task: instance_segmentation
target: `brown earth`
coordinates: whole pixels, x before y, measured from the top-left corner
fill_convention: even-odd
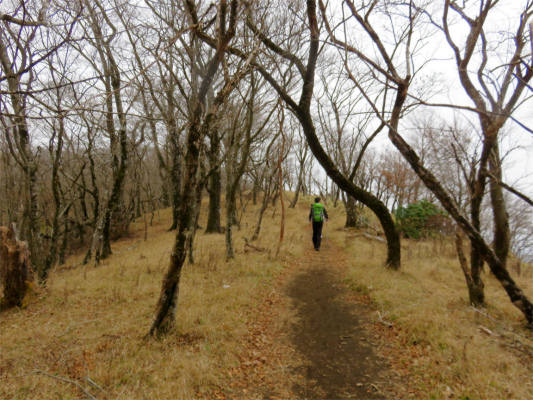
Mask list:
[[[367,297],[350,290],[344,278],[346,259],[342,250],[330,243],[323,243],[321,251],[317,252],[311,247],[304,257],[292,263],[276,281],[272,290],[265,295],[248,324],[249,334],[244,341],[240,365],[228,371],[229,383],[213,393],[214,398],[251,399],[392,399],[413,396],[414,391],[407,389],[408,382],[399,383],[399,372],[389,367],[389,359],[382,354],[390,354],[390,349],[384,349],[395,329],[390,330],[373,321],[371,313],[376,315]]]

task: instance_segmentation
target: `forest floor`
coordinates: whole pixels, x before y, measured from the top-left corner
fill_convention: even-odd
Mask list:
[[[388,328],[372,320],[370,313],[375,311],[368,296],[351,291],[345,276],[347,259],[343,249],[327,241],[317,253],[309,242],[309,249],[302,258],[294,261],[276,280],[272,290],[266,294],[248,324],[249,333],[242,344],[241,365],[230,370],[227,385],[217,393],[219,398],[274,399],[347,399],[351,398],[364,399],[404,398],[413,397],[417,394],[409,385],[408,379],[400,381],[399,365],[391,366],[395,359],[387,357],[387,348],[395,336]]]

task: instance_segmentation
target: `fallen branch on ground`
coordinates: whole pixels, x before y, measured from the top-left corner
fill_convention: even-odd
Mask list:
[[[475,311],[494,322],[501,326],[503,329],[508,331],[520,337],[529,341],[533,341],[533,339],[532,339],[517,332],[513,330],[508,328],[502,323],[496,320],[489,315],[480,310],[475,307],[471,306]],[[533,348],[533,346],[529,344],[525,343],[521,343],[528,347]]]
[[[268,249],[258,247],[253,245],[252,245],[246,237],[243,237],[243,238],[245,242],[245,246],[249,247],[257,251],[263,252],[267,250]]]
[[[100,320],[98,319],[93,319],[95,320],[91,320],[83,322],[73,324],[69,325],[65,331],[61,334],[56,336],[56,337],[60,337],[68,333],[70,329],[76,326],[82,325],[93,322],[98,321]]]
[[[363,237],[368,238],[366,239],[378,241],[382,243],[385,243],[385,240],[383,238],[376,236],[371,235],[367,233],[362,233]]]
[[[497,336],[495,337],[501,336],[496,334],[487,328],[483,326],[479,325],[478,326],[478,330],[479,328],[481,332],[482,331],[490,335],[491,336]]]
[[[92,380],[91,379],[89,376],[86,376],[86,381],[107,395],[110,394],[102,388]]]
[[[383,316],[379,311],[377,311],[378,317],[379,318],[378,321],[379,322],[385,326],[390,327],[394,326],[393,325],[393,324],[389,322],[384,320],[385,317],[387,317],[388,313],[387,311]]]
[[[97,398],[92,395],[85,390],[79,383],[65,378],[53,375],[41,370],[38,370],[33,373],[37,374],[41,374],[57,380],[72,384],[78,387],[87,397],[88,398],[92,400],[97,400]]]

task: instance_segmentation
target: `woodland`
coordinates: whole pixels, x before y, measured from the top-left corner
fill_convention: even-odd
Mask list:
[[[337,223],[331,242],[348,244],[366,240],[376,245],[375,268],[387,280],[407,272],[421,279],[425,272],[413,269],[413,250],[433,242],[435,259],[452,259],[462,286],[463,308],[479,310],[470,319],[498,304],[500,323],[513,325],[530,344],[533,310],[530,285],[533,256],[533,204],[531,186],[533,67],[533,0],[483,0],[356,0],[201,1],[191,0],[35,0],[27,1],[3,0],[0,9],[0,322],[44,305],[64,273],[90,274],[118,285],[129,265],[125,260],[113,277],[104,275],[132,238],[146,242],[154,230],[169,238],[160,253],[151,253],[146,272],[152,283],[157,276],[157,290],[150,289],[151,307],[137,327],[141,341],[167,340],[183,327],[181,286],[194,265],[206,273],[241,262],[250,252],[284,264],[301,253],[297,248],[304,239],[295,221],[307,224],[308,204],[319,195]],[[69,284],[65,280],[62,308],[69,310]],[[10,362],[4,365],[0,353],[0,377],[9,375]],[[112,298],[121,303],[129,296],[114,288]],[[111,392],[111,380],[104,390],[92,381],[93,393]],[[445,292],[451,282],[443,281],[439,289]],[[10,396],[24,398],[24,393],[6,392]],[[94,396],[77,384],[86,397]],[[70,384],[80,377],[71,373]],[[208,239],[218,243],[200,245]]]

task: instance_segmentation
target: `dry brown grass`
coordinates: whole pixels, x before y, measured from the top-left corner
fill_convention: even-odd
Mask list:
[[[238,363],[239,342],[245,335],[245,324],[274,278],[290,260],[301,255],[305,246],[310,247],[307,214],[311,198],[302,199],[295,210],[287,209],[285,240],[279,256],[275,257],[279,234],[280,210],[267,209],[258,246],[268,248],[267,252],[245,252],[242,236],[251,237],[257,207],[248,207],[241,231],[235,230],[236,260],[225,261],[224,235],[206,235],[200,230],[196,241],[196,263],[184,268],[175,332],[159,340],[142,340],[149,328],[175,233],[166,232],[170,217],[168,209],[155,219],[144,242],[144,220],[133,224],[131,237],[113,244],[114,255],[97,268],[92,265],[53,272],[47,289],[34,294],[26,309],[0,313],[0,399],[63,399],[86,397],[76,385],[34,372],[41,371],[79,383],[83,389],[100,399],[174,399],[213,398],[213,389],[227,378],[226,371]],[[466,286],[451,243],[438,241],[404,242],[403,269],[398,273],[383,268],[386,246],[353,235],[343,229],[344,213],[327,205],[331,220],[323,234],[331,241],[344,247],[352,260],[346,277],[354,291],[367,293],[386,320],[393,323],[399,337],[393,346],[417,386],[424,398],[485,399],[530,399],[533,393],[531,359],[524,344],[532,342],[502,329],[499,325],[468,307]],[[531,338],[531,332],[525,331],[522,317],[490,274],[486,274],[487,313],[510,329]],[[533,299],[532,268],[528,265],[517,280],[529,297]],[[81,256],[69,258],[67,265],[77,265]],[[499,336],[492,336],[479,329],[483,326]],[[204,211],[199,225],[206,226]]]
[[[279,238],[280,210],[278,204],[276,212],[272,207],[266,211],[258,246],[266,248],[266,252],[244,252],[243,236],[251,237],[251,230],[255,223],[257,207],[247,206],[242,231],[234,230],[236,259],[229,261],[225,259],[224,235],[206,235],[200,230],[197,235],[195,264],[185,266],[182,278],[176,330],[162,339],[144,341],[143,336],[148,332],[175,233],[167,232],[171,212],[162,210],[160,219],[156,218],[144,242],[144,220],[132,224],[131,237],[114,243],[112,256],[97,267],[93,265],[53,271],[46,289],[34,295],[26,309],[5,312],[0,315],[0,399],[64,399],[85,396],[76,385],[36,372],[40,371],[78,383],[89,393],[101,399],[188,399],[206,396],[224,377],[224,371],[238,362],[238,341],[243,333],[243,326],[263,293],[288,259],[299,255],[305,234],[301,230],[301,210],[287,210],[286,232],[284,243],[277,258],[276,253]],[[81,256],[69,258],[67,265],[77,265]],[[202,213],[200,224],[205,226],[206,214]]]
[[[377,312],[386,316],[385,320],[394,324],[400,340],[398,346],[405,347],[410,360],[403,360],[419,391],[426,394],[429,399],[533,399],[533,369],[531,365],[533,350],[533,336],[526,326],[524,317],[510,302],[504,290],[488,270],[483,277],[486,287],[487,310],[483,311],[496,321],[491,320],[469,307],[466,284],[457,259],[454,243],[447,240],[403,241],[402,270],[398,272],[389,271],[383,265],[386,248],[381,244],[354,237],[353,233],[338,228],[333,238],[353,257],[348,278],[354,290],[368,294],[376,306],[375,318],[379,319]],[[533,266],[523,266],[521,276],[511,273],[529,298],[533,299]]]

